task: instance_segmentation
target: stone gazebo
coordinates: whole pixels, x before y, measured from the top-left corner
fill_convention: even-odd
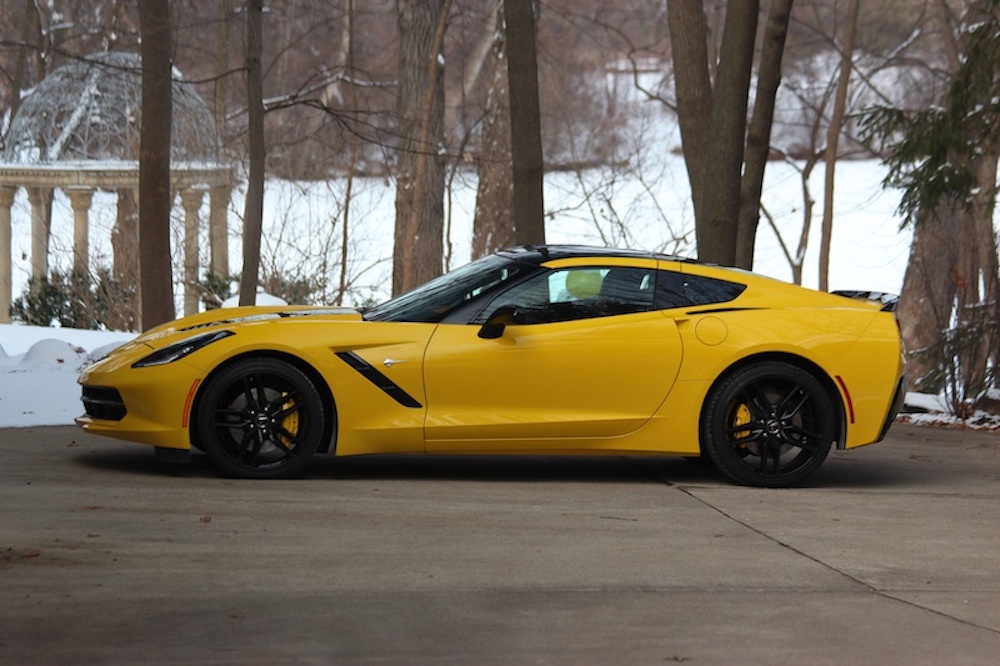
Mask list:
[[[47,276],[52,197],[55,189],[62,189],[72,206],[74,226],[74,269],[89,271],[89,211],[95,190],[117,191],[119,212],[113,240],[117,277],[137,280],[138,233],[137,210],[139,175],[139,131],[141,103],[141,59],[136,53],[101,53],[58,68],[25,97],[11,125],[8,142],[0,166],[0,324],[9,322],[12,282],[11,208],[18,189],[25,188],[31,210],[31,275],[36,279]],[[172,188],[179,193],[184,213],[184,314],[198,311],[198,291],[192,286],[198,281],[200,211],[206,192],[210,198],[209,235],[211,250],[210,270],[221,275],[228,275],[228,241],[227,214],[231,191],[231,170],[220,158],[220,143],[213,116],[190,84],[174,81],[172,96],[173,112],[171,156]]]

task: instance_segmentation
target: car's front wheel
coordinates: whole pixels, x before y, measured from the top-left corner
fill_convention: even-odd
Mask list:
[[[299,369],[284,361],[271,358],[259,358],[240,361],[224,369],[210,380],[200,399],[196,419],[199,444],[219,469],[228,476],[240,478],[286,478],[300,472],[317,450],[323,437],[325,418],[322,400],[313,382]]]
[[[762,487],[785,487],[803,481],[821,466],[828,454],[835,436],[835,413],[828,394],[818,380],[802,368],[783,362],[763,362],[739,369],[720,383],[708,397],[701,427],[703,448],[721,472],[739,484]]]

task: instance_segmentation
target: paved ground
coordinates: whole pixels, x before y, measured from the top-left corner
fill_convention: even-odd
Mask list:
[[[246,483],[218,478],[204,457],[183,468],[161,466],[146,447],[92,437],[72,428],[0,429],[0,664],[189,663],[219,664],[434,663],[553,664],[997,664],[1000,651],[1000,434],[896,426],[882,445],[832,457],[810,488],[777,491],[731,487],[706,466],[683,460],[399,458],[319,460],[304,480]]]

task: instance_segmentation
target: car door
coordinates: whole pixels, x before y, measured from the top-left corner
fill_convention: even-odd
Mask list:
[[[470,324],[439,324],[426,349],[424,371],[427,406],[425,433],[427,451],[499,450],[580,448],[579,438],[605,438],[625,435],[640,428],[664,401],[676,378],[681,360],[681,344],[675,322],[652,308],[656,267],[589,266],[554,267],[501,294]],[[481,338],[482,326],[493,312],[516,308],[516,313],[497,338]]]

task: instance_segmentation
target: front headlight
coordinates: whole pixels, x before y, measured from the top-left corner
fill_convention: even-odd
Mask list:
[[[152,353],[133,364],[132,368],[141,368],[168,364],[185,357],[198,350],[212,343],[235,334],[229,330],[221,330],[197,335],[166,346]]]

